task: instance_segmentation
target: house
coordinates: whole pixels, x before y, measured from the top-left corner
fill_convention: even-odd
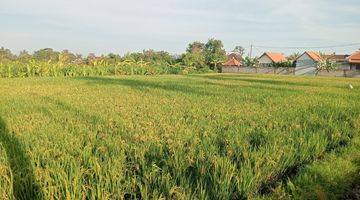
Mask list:
[[[234,58],[236,57],[233,57],[230,59],[222,65],[222,72],[225,73],[235,73],[239,72],[240,68],[242,65],[242,63],[236,59]]]
[[[315,75],[318,63],[322,58],[320,54],[321,53],[315,52],[306,51],[295,60],[295,75]],[[349,55],[337,54],[333,53],[335,54],[328,55],[324,55],[324,58],[337,63],[338,67],[338,69],[343,70],[348,70],[350,67],[346,59]]]
[[[315,75],[317,66],[317,64],[321,59],[321,58],[319,53],[315,52],[306,51],[295,60],[295,75]]]
[[[360,48],[359,50],[347,57],[346,60],[349,64],[350,66],[350,70],[360,70]]]
[[[347,57],[349,57],[349,55],[345,54],[335,54],[334,52],[334,54],[326,56],[326,60],[327,59],[334,62],[338,65],[338,70],[349,70],[350,68],[349,62],[347,61]]]
[[[268,67],[272,64],[274,63],[278,63],[286,61],[286,59],[285,55],[281,53],[266,52],[260,56],[258,60],[259,60],[259,62],[260,66],[264,67]]]

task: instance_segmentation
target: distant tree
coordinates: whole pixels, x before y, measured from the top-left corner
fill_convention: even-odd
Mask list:
[[[86,60],[82,58],[84,57],[80,54],[75,54],[75,58],[76,57],[74,61],[72,62],[75,64],[79,65],[84,64]]]
[[[337,69],[339,65],[334,61],[330,59],[331,56],[320,53],[319,52],[320,58],[317,64],[316,69],[316,75],[321,71],[325,71],[329,72]]]
[[[143,59],[143,57],[142,53],[138,52],[128,52],[130,53],[126,53],[123,57],[124,60],[129,60],[138,61],[142,59]]]
[[[202,53],[198,52],[193,52],[195,53],[186,52],[188,53],[183,54],[182,60],[183,64],[187,67],[192,67],[196,69],[202,69],[207,67],[205,59],[205,57]]]
[[[210,40],[205,44],[205,48],[204,50],[205,54],[205,58],[206,62],[210,68],[211,69],[217,71],[220,64],[224,62],[226,59],[226,52],[223,48],[223,44],[221,40],[212,39],[208,39]]]
[[[258,70],[258,69],[260,66],[258,58],[254,57],[256,58],[252,58],[248,56],[246,56],[243,61],[243,63],[246,65],[244,66],[255,68],[256,70],[256,74]]]
[[[301,54],[297,52],[292,54],[288,56],[287,55],[287,60],[293,62],[301,55]]]
[[[34,52],[33,57],[35,59],[39,61],[53,61],[57,62],[59,57],[59,55],[60,53],[50,48],[45,48]]]
[[[297,52],[295,53],[294,53],[286,57],[287,61],[287,63],[291,63],[291,67],[296,67],[296,61],[298,57],[300,57],[301,54]]]
[[[20,52],[18,58],[19,61],[22,62],[27,62],[33,57],[27,52],[29,51],[23,50],[21,51]]]
[[[11,61],[16,59],[16,56],[13,54],[12,53],[9,49],[4,49],[6,48],[2,47],[0,49],[0,62]]]
[[[112,53],[109,53],[107,56],[108,58],[113,59],[119,59],[122,57],[120,55]]]
[[[63,50],[62,52],[58,54],[58,59],[60,63],[65,64],[71,63],[75,61],[77,59],[76,55],[72,53],[68,50]]]
[[[93,53],[89,53],[84,59],[84,63],[88,65],[92,65],[94,60],[98,59],[97,58],[97,56]]]
[[[201,42],[196,41],[194,42],[189,44],[186,50],[187,53],[202,53],[204,52],[205,44]]]
[[[165,51],[155,51],[151,49],[149,50],[144,50],[143,53],[143,60],[148,61],[146,62],[161,63],[173,63],[175,62],[175,58],[169,53]]]
[[[83,59],[83,58],[82,54],[77,53],[75,56],[76,56],[76,59]]]
[[[115,65],[118,61],[122,61],[120,60],[122,59],[120,55],[112,53],[109,53],[106,57],[106,59],[110,64]]]
[[[254,65],[253,58],[251,58],[248,56],[246,56],[243,61],[244,65],[247,67],[252,67]]]
[[[143,52],[128,53],[122,58],[125,60],[143,61],[160,64],[164,64],[169,63],[167,64],[172,64],[176,62],[176,58],[169,53],[165,51],[157,51],[150,49],[148,50],[143,50]]]
[[[95,59],[97,56],[93,53],[89,53],[87,57],[87,59]]]
[[[270,64],[270,67],[277,68],[289,68],[294,67],[293,64],[293,62],[289,60],[287,60],[280,62],[276,62],[276,63],[274,62]]]
[[[245,48],[244,48],[241,46],[236,46],[233,51],[234,52],[239,54],[239,56],[240,54],[242,58],[245,52]]]

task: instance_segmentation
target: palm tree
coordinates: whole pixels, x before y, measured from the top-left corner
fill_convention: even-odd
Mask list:
[[[289,61],[294,62],[301,54],[297,52],[295,53],[294,53],[288,56],[287,59]]]
[[[319,56],[320,58],[317,64],[316,69],[316,75],[321,71],[327,70],[325,71],[329,72],[335,70],[338,66],[338,64],[334,61],[330,59],[331,57],[331,55],[326,55],[322,53],[319,53]]]

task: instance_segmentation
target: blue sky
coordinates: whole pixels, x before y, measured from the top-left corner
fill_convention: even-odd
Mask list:
[[[68,49],[74,52],[86,54],[92,52],[98,54],[106,54],[110,52],[122,54],[131,51],[140,51],[144,49],[166,50],[172,53],[180,53],[185,51],[187,44],[196,40],[205,42],[209,38],[214,37],[223,41],[226,49],[230,51],[236,45],[247,47],[251,44],[265,46],[323,46],[353,43],[360,43],[360,0],[354,0],[223,0],[141,0],[133,1],[111,0],[0,0],[0,45],[9,48],[16,53],[23,49],[31,51],[42,48],[49,47],[59,50]],[[259,54],[263,51],[277,51],[288,53],[295,51],[303,51],[303,49],[254,48],[254,54]],[[359,48],[360,46],[352,46],[354,47],[318,49],[330,52],[349,53]]]

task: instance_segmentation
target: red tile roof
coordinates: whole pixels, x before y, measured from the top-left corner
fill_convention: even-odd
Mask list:
[[[338,62],[342,62],[346,61],[346,58],[350,55],[342,54],[331,54],[333,55],[329,55],[328,54],[327,59]]]
[[[305,54],[309,56],[312,60],[316,61],[320,61],[322,58],[338,62],[344,62],[349,55],[337,54],[330,54],[321,56],[320,53],[316,52],[307,51],[302,54],[302,55],[297,58],[299,58]]]
[[[229,61],[231,58],[235,58],[236,60],[241,61],[242,59],[242,58],[241,54],[235,52],[231,52],[227,54],[227,57]]]
[[[265,52],[261,57],[265,55],[269,57],[274,63],[282,62],[286,60],[286,59],[285,55],[281,53]]]
[[[351,55],[347,58],[348,62],[352,64],[360,64],[360,50],[357,51]]]
[[[307,54],[309,57],[315,61],[320,61],[321,57],[319,53],[315,52],[306,51],[304,54]]]
[[[232,58],[223,64],[223,66],[241,66],[242,65],[240,61],[236,60],[234,57]]]

